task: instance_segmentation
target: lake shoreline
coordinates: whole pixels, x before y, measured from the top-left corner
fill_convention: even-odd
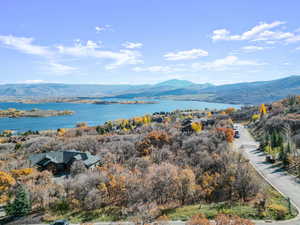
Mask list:
[[[19,110],[14,108],[10,108],[6,110],[0,110],[0,118],[13,118],[40,117],[49,117],[58,116],[73,115],[74,113],[74,111],[64,110],[42,110],[38,109],[24,110]]]
[[[67,103],[86,104],[156,104],[157,102],[158,101],[154,101],[134,100],[129,100],[131,101],[125,100],[116,101],[114,100],[103,100],[99,98],[77,97],[75,98],[54,98],[38,99],[24,98],[18,99],[20,98],[0,98],[0,103],[15,103],[30,104],[34,104],[55,103]]]
[[[0,131],[7,130],[13,130],[16,132],[25,132],[29,130],[37,131],[44,130],[55,130],[59,128],[73,128],[78,123],[85,122],[90,126],[96,126],[111,120],[132,118],[137,116],[151,114],[155,112],[170,112],[175,110],[194,109],[225,109],[230,107],[239,108],[241,107],[239,105],[225,104],[191,101],[158,100],[156,104],[95,104],[77,103],[77,104],[66,102],[56,103],[30,104],[16,103],[12,102],[0,103],[0,108],[4,109],[13,108],[20,110],[25,110],[29,111],[33,109],[46,110],[58,110],[56,111],[67,110],[76,112],[73,115],[45,117],[24,117],[14,118],[0,117]],[[112,101],[119,101],[118,99],[108,99]],[[135,99],[125,99],[131,101]],[[122,99],[120,101],[126,101]]]

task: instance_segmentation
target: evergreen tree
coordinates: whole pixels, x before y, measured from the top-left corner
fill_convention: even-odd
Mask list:
[[[26,190],[23,186],[20,185],[17,189],[16,191],[16,195],[14,200],[12,203],[8,203],[6,207],[5,208],[7,215],[15,217],[18,217],[27,215],[31,210],[31,204],[28,192]]]

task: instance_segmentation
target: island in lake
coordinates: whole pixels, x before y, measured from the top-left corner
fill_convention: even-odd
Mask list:
[[[43,110],[39,109],[25,110],[19,110],[14,108],[10,108],[5,110],[0,110],[0,118],[6,117],[7,118],[29,117],[47,117],[56,116],[73,115],[74,113],[73,111],[65,110]]]

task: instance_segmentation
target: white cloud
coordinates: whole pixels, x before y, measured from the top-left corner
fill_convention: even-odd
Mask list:
[[[251,45],[253,46],[245,46],[241,48],[244,52],[251,52],[260,51],[265,49],[266,48],[261,46],[257,46]]]
[[[42,80],[24,80],[26,81],[22,81],[19,83],[30,84],[35,84],[44,83],[48,83],[46,81]]]
[[[138,72],[164,73],[169,74],[167,73],[186,72],[195,72],[207,70],[208,71],[221,71],[235,68],[245,66],[260,66],[265,64],[263,63],[259,63],[255,61],[249,60],[242,60],[235,56],[227,56],[227,57],[208,62],[201,62],[189,64],[180,64],[164,66],[156,65],[158,66],[141,67],[137,67],[133,68],[133,71]]]
[[[296,48],[296,50],[300,50],[300,46]]]
[[[64,45],[57,46],[57,48],[60,54],[69,55],[75,57],[89,57],[101,59],[107,59],[114,60],[114,62],[106,66],[105,68],[109,70],[114,69],[122,65],[131,64],[137,64],[142,63],[141,56],[141,55],[138,51],[128,50],[111,51],[99,50],[100,46],[95,43],[96,42],[91,41],[87,41],[85,45],[78,43],[73,46],[62,46]]]
[[[234,56],[227,56],[227,57],[220,59],[215,60],[210,62],[200,63],[194,63],[192,64],[192,68],[195,70],[225,70],[229,69],[233,67],[246,66],[255,66],[264,65],[261,63],[259,63],[255,61],[247,60],[240,60],[238,57]]]
[[[173,61],[180,60],[196,59],[200,57],[203,57],[208,55],[208,52],[204,50],[200,49],[193,49],[189,50],[176,52],[171,52],[164,55],[165,60]]]
[[[169,73],[174,72],[179,70],[174,67],[166,66],[152,66],[148,67],[136,67],[132,69],[136,72],[156,72],[165,73]]]
[[[34,39],[33,38],[23,37],[18,37],[11,35],[6,36],[2,35],[0,37],[0,43],[6,47],[14,49],[26,54],[36,55],[43,56],[49,56],[53,53],[48,49],[50,48],[46,47],[38,45],[33,44]]]
[[[115,60],[115,62],[106,66],[105,68],[108,70],[111,70],[123,65],[133,65],[143,63],[143,60],[140,58],[142,57],[141,53],[137,51],[125,50],[121,50],[118,52],[106,52],[113,57],[110,57],[110,58]]]
[[[96,33],[100,33],[101,32],[109,29],[110,27],[111,29],[111,25],[106,25],[102,26],[96,26],[95,29]]]
[[[131,49],[140,48],[144,45],[141,43],[135,42],[137,43],[133,42],[128,42],[128,41],[124,43],[121,45],[125,48]]]
[[[78,70],[77,68],[70,66],[54,62],[49,62],[44,66],[44,70],[48,72],[49,73],[57,75],[65,75],[77,72]]]
[[[240,41],[244,40],[255,41],[263,41],[270,44],[273,44],[281,40],[287,43],[297,42],[300,41],[300,35],[290,32],[285,32],[278,30],[271,30],[275,28],[280,28],[281,24],[282,25],[286,23],[282,21],[274,21],[276,22],[268,23],[262,22],[249,30],[240,34],[231,35],[230,31],[226,29],[222,29],[214,30],[213,33],[212,37],[211,37],[213,41],[223,40]]]

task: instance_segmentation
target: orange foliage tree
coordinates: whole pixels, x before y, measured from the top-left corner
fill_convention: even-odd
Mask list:
[[[254,225],[254,223],[247,219],[244,219],[237,216],[233,216],[221,214],[220,214],[214,219],[215,223],[213,224],[218,225]]]
[[[214,173],[210,174],[207,172],[205,172],[202,177],[201,188],[203,194],[207,202],[208,202],[211,196],[218,184],[218,179],[220,176],[220,174],[218,173]]]
[[[203,214],[199,213],[200,214],[197,214],[191,217],[191,218],[187,223],[187,225],[212,225],[212,224]]]
[[[235,111],[235,108],[231,107],[228,108],[224,111],[228,114],[229,114]]]
[[[153,148],[160,148],[165,144],[166,144],[170,143],[170,139],[168,134],[167,133],[163,131],[156,130],[149,133],[148,134],[142,141],[137,143],[137,149],[140,153],[141,156],[146,156],[150,154]]]
[[[217,128],[218,133],[219,132],[223,132],[225,134],[227,142],[232,143],[234,139],[234,130],[232,128],[228,128],[220,127],[222,128]]]

